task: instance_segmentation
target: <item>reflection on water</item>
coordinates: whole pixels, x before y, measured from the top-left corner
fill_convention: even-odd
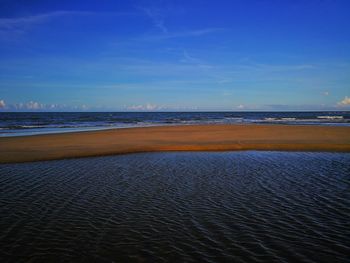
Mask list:
[[[209,153],[153,153],[20,164],[0,165],[0,254],[1,262],[55,262],[59,261],[132,262],[327,262],[346,262],[350,253],[350,154],[320,153],[246,152]]]

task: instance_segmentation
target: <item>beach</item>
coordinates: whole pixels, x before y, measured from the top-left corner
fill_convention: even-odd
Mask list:
[[[115,129],[98,131],[78,132],[29,136],[7,137],[0,138],[0,163],[8,163],[52,160],[70,158],[99,156],[130,153],[170,151],[226,151],[249,150],[280,151],[311,151],[350,152],[350,127],[299,125],[214,125],[186,125]]]

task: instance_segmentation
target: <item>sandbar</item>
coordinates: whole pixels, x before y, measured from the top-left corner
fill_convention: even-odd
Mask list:
[[[0,137],[0,163],[11,163],[37,161],[52,160],[69,158],[98,156],[120,154],[144,152],[171,151],[227,151],[250,150],[285,151],[313,151],[350,152],[350,127],[299,125],[246,125],[198,125],[166,126],[131,128],[105,130],[28,136],[8,137]]]

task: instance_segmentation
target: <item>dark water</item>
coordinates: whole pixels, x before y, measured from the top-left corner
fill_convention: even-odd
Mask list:
[[[350,112],[343,111],[337,112],[141,112],[106,112],[100,113],[96,112],[92,113],[86,112],[64,113],[37,113],[10,113],[0,112],[0,136],[33,135],[31,134],[52,133],[113,128],[140,127],[158,125],[209,124],[213,123],[230,124],[250,123],[263,124],[286,124],[290,125],[295,124],[322,125],[337,125],[350,126]]]
[[[0,262],[205,262],[349,262],[350,246],[350,154],[324,153],[296,153],[274,152],[176,153],[155,153],[6,165],[0,165],[0,227]]]

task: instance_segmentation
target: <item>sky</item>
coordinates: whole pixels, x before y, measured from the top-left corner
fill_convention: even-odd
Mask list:
[[[80,1],[0,0],[0,111],[233,111],[350,110],[350,0],[322,0],[256,0],[177,1],[173,0],[131,1],[84,0]]]

